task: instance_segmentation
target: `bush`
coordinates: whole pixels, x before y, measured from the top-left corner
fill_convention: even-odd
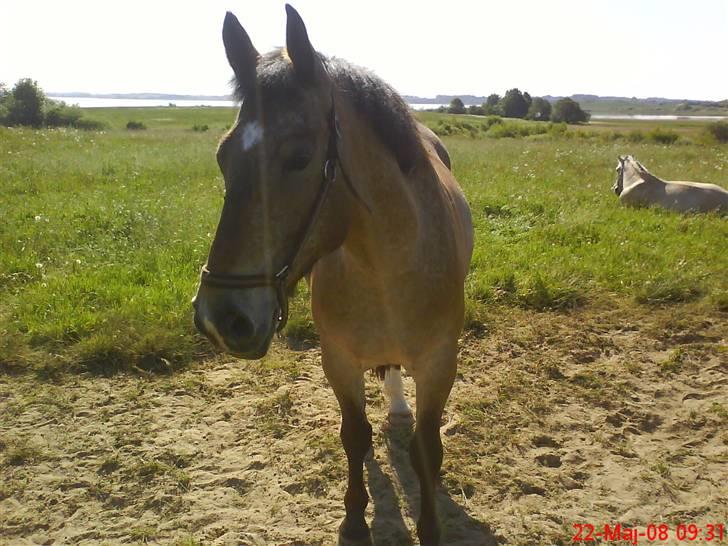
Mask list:
[[[129,121],[126,125],[126,129],[129,130],[145,130],[148,128],[141,122],[133,121]]]
[[[487,135],[492,138],[517,138],[530,136],[540,134],[544,134],[548,132],[548,127],[544,125],[517,123],[501,123],[493,126],[488,130]]]
[[[91,131],[101,131],[107,128],[107,124],[98,120],[86,119],[83,118],[76,121],[74,125],[77,129]]]
[[[569,98],[562,98],[555,103],[552,111],[551,120],[555,122],[563,122],[571,124],[586,122],[589,120],[589,114],[583,111],[580,106],[579,103]]]
[[[494,125],[498,125],[503,123],[503,119],[499,116],[495,115],[491,115],[485,118],[487,119],[483,120],[485,121],[486,129],[488,129]]]
[[[537,97],[532,100],[526,118],[537,121],[547,121],[551,118],[552,107],[550,102],[540,97]]]
[[[198,132],[205,132],[209,130],[209,126],[205,124],[203,125],[197,125],[197,124],[192,127],[192,129],[193,131]]]
[[[9,125],[26,125],[35,127],[39,127],[43,124],[44,116],[43,108],[46,100],[45,95],[35,80],[27,78],[18,81],[10,94],[6,94],[2,99],[5,112],[3,123]]]
[[[661,144],[670,145],[675,143],[678,139],[679,135],[672,131],[659,128],[655,128],[647,133],[647,139],[653,142]]]
[[[500,115],[501,113],[498,105],[501,99],[500,95],[492,94],[487,97],[486,101],[483,105],[484,115]]]
[[[448,110],[449,113],[454,114],[464,114],[466,110],[464,104],[460,98],[456,97],[450,103]]]
[[[632,130],[627,136],[627,140],[632,143],[639,143],[643,141],[644,141],[645,137],[644,133],[643,133],[639,130]]]
[[[704,129],[708,134],[720,143],[724,143],[728,142],[728,122],[724,121],[719,121],[710,124]]]
[[[567,133],[567,125],[564,121],[560,123],[549,123],[547,127],[550,135],[557,136],[561,136]]]
[[[81,109],[77,106],[70,106],[63,102],[49,101],[50,108],[46,111],[45,119],[46,125],[52,127],[60,127],[77,126],[78,123],[82,116]]]
[[[519,89],[515,88],[507,91],[499,105],[504,117],[517,118],[525,118],[528,112],[529,107],[529,103]]]
[[[104,128],[105,124],[95,121],[82,119],[82,110],[77,106],[69,105],[64,102],[47,99],[43,91],[33,79],[20,79],[9,94],[4,84],[0,83],[0,124],[11,126],[17,125],[39,127],[44,125],[50,127],[74,127],[86,130],[99,130]]]

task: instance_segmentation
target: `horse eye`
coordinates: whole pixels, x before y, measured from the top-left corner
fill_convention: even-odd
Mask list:
[[[284,170],[289,171],[299,171],[305,169],[311,161],[311,156],[307,154],[300,153],[292,156],[285,160],[283,166]]]

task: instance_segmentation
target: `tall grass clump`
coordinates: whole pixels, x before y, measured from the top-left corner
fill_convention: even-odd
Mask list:
[[[721,143],[728,143],[728,121],[717,121],[706,126],[705,131],[708,135],[718,142]]]
[[[140,130],[146,130],[147,128],[145,124],[141,122],[137,121],[131,120],[127,122],[126,127],[127,130],[137,131]]]
[[[655,128],[650,131],[646,134],[646,138],[650,141],[655,143],[667,145],[671,145],[678,141],[679,135],[673,131],[659,128]]]

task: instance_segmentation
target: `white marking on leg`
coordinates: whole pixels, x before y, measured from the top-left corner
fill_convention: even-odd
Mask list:
[[[241,142],[243,151],[247,151],[255,146],[262,141],[263,135],[263,128],[257,121],[253,121],[245,125],[241,138]]]
[[[230,352],[229,347],[225,343],[222,337],[215,327],[213,323],[205,317],[203,317],[203,323],[205,327],[206,332],[210,334],[214,338],[218,345],[222,350],[226,352]]]
[[[384,385],[383,390],[390,402],[389,415],[399,415],[403,416],[407,415],[412,416],[411,410],[404,395],[401,373],[400,369],[389,366],[385,372]]]

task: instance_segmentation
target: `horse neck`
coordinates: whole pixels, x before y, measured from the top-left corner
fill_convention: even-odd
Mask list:
[[[647,184],[663,184],[663,181],[653,175],[645,170],[641,169],[635,164],[629,161],[625,163],[623,179],[623,187],[626,189],[636,184],[642,183]]]
[[[345,104],[341,107],[337,106],[342,130],[342,143],[341,158],[346,174],[351,177],[350,182],[359,197],[352,196],[353,204],[348,233],[343,245],[350,256],[368,266],[377,266],[380,270],[390,264],[403,258],[406,252],[414,250],[418,232],[418,207],[415,194],[409,180],[401,171],[396,159],[375,134],[373,128],[350,106]]]

